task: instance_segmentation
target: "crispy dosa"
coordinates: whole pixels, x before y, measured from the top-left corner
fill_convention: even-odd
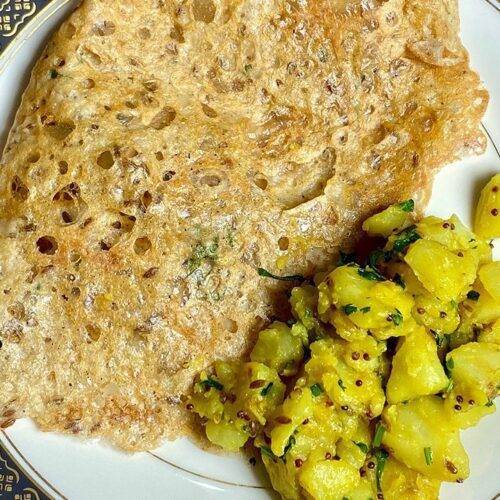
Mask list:
[[[33,72],[4,151],[0,177],[0,426],[7,427],[17,418],[32,417],[41,429],[103,438],[126,450],[144,450],[189,431],[190,423],[182,402],[196,372],[215,361],[245,354],[258,328],[280,313],[282,292],[291,285],[257,275],[259,266],[277,274],[311,275],[327,266],[342,247],[357,236],[360,221],[379,208],[413,196],[421,209],[426,203],[434,174],[442,165],[485,148],[480,122],[489,99],[460,41],[456,0],[313,0],[120,0],[85,0],[53,37]]]

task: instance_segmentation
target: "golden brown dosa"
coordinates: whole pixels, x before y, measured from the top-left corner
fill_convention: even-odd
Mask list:
[[[85,0],[55,35],[34,70],[4,152],[0,177],[0,426],[29,415],[43,429],[104,438],[127,450],[149,449],[188,430],[182,399],[196,372],[216,359],[242,355],[256,330],[277,313],[283,284],[257,275],[258,266],[280,274],[312,274],[329,263],[340,247],[354,238],[364,217],[384,205],[413,196],[423,207],[435,172],[445,163],[483,150],[486,142],[478,127],[488,99],[460,41],[456,0],[288,0]]]

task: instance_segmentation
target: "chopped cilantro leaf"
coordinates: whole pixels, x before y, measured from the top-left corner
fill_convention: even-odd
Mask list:
[[[372,268],[368,267],[364,268],[366,269],[360,268],[358,270],[358,274],[364,278],[373,281],[384,281],[385,279],[378,271]]]
[[[488,403],[487,402],[485,406],[487,407],[490,407],[494,405],[494,404],[493,400],[489,400]]]
[[[375,432],[372,444],[375,448],[380,446],[384,434],[386,429],[384,425],[380,422],[378,422],[376,426]]]
[[[269,393],[273,385],[273,382],[269,382],[260,392],[261,396],[266,397]]]
[[[289,438],[287,445],[285,446],[283,456],[280,458],[284,459],[284,457],[293,446],[294,445],[296,444],[296,440],[294,436],[292,434]]]
[[[401,252],[405,250],[408,246],[421,238],[419,234],[418,234],[416,230],[416,226],[413,225],[403,231],[398,235],[393,244],[393,250],[396,252]]]
[[[56,79],[59,75],[59,74],[56,69],[52,69],[49,71],[49,75],[51,79]]]
[[[350,315],[358,311],[358,308],[355,306],[351,304],[349,304],[343,307],[343,309],[344,313],[349,316]]]
[[[346,388],[342,380],[343,379],[338,379],[338,384],[343,391],[347,390],[346,389]]]
[[[360,309],[360,313],[361,312],[365,314],[368,313],[371,309],[371,307],[369,306],[365,306]]]
[[[317,383],[316,383],[309,387],[310,388],[312,395],[316,397],[323,393],[324,391],[321,385]]]
[[[409,199],[405,201],[398,204],[398,207],[402,209],[403,211],[407,212],[411,212],[414,210],[415,206],[414,200],[413,199]]]
[[[453,379],[450,378],[448,382],[447,386],[445,390],[445,393],[450,393],[453,388],[454,384]]]
[[[403,316],[401,312],[397,309],[396,308],[396,312],[388,316],[393,323],[397,326],[399,326],[403,321]]]
[[[210,377],[209,377],[205,380],[203,380],[198,383],[203,386],[207,389],[212,388],[214,388],[218,390],[222,390],[223,389],[223,385],[218,381]]]
[[[454,365],[454,361],[452,357],[449,357],[446,361],[446,367],[449,372],[451,372],[452,369],[453,371]]]
[[[474,290],[472,290],[467,293],[467,297],[469,300],[478,301],[479,297],[480,297],[480,293]]]
[[[433,461],[433,457],[432,448],[430,447],[424,447],[424,454],[425,460],[427,465],[431,465]]]
[[[276,457],[270,448],[266,446],[261,446],[260,448],[261,454],[266,456],[274,461],[276,461]]]
[[[389,454],[384,449],[380,449],[375,452],[375,458],[377,459],[376,474],[377,487],[380,492],[381,489],[381,479],[386,462],[389,456]]]
[[[301,282],[306,281],[305,277],[301,275],[279,276],[273,274],[266,270],[262,268],[257,269],[259,276],[266,277],[278,280],[285,281],[297,281]]]
[[[363,453],[367,454],[369,450],[368,446],[365,443],[361,442],[357,442],[353,441],[353,442]]]
[[[405,282],[399,273],[396,273],[393,279],[394,282],[404,289],[406,288],[406,284]]]
[[[340,250],[340,255],[338,263],[338,266],[346,265],[347,264],[356,262],[357,256],[355,253],[345,253],[341,251]]]

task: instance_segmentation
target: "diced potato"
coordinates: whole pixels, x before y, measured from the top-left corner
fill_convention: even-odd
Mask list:
[[[331,338],[326,338],[316,341],[310,345],[311,357],[305,366],[305,371],[311,384],[315,382],[321,382],[324,373],[334,371],[343,349],[341,342]]]
[[[404,289],[409,293],[413,295],[418,295],[427,293],[427,291],[415,275],[411,268],[404,262],[396,261],[398,262],[390,262],[387,269],[390,277],[394,281],[396,280],[396,276],[400,276],[400,280],[404,285]]]
[[[339,359],[334,372],[325,373],[323,376],[323,385],[329,397],[341,407],[346,406],[355,413],[359,414],[370,415],[371,418],[381,414],[385,401],[385,395],[381,385],[381,380],[375,373],[369,372],[357,372],[344,363]]]
[[[331,283],[330,289],[333,302],[336,305],[341,307],[350,304],[352,304],[360,308],[365,306],[366,297],[368,297],[375,283],[362,277],[358,272],[360,268],[357,266],[339,266],[327,278],[328,282]]]
[[[272,429],[270,433],[271,441],[271,449],[275,455],[279,457],[283,455],[290,438],[299,425],[306,419],[312,418],[314,404],[312,394],[308,387],[303,389],[295,389],[286,399],[281,406],[276,411],[277,416],[275,418],[276,425]]]
[[[292,460],[285,461],[274,459],[268,456],[264,453],[261,453],[264,464],[267,471],[273,487],[280,495],[283,500],[299,500],[302,498],[301,489],[299,484],[295,465]]]
[[[451,376],[454,383],[454,391],[458,395],[466,402],[472,400],[477,405],[485,405],[498,394],[500,383],[500,345],[487,343],[478,343],[474,342],[463,345],[447,354],[446,361],[448,369],[451,373]]]
[[[400,462],[391,457],[387,461],[381,479],[381,488],[385,500],[437,500],[439,496],[439,492],[441,484],[439,480],[431,479],[422,474],[410,469]]]
[[[459,431],[451,426],[442,399],[436,396],[427,396],[410,401],[406,404],[402,403],[386,407],[382,415],[386,430],[382,439],[382,444],[390,449],[395,458],[410,468],[430,478],[437,480],[454,482],[459,479],[468,478],[469,472],[468,457],[460,441]]]
[[[496,261],[482,266],[479,270],[478,275],[481,282],[486,290],[495,301],[500,304],[500,261]]]
[[[343,460],[323,460],[316,462],[307,461],[300,470],[299,475],[299,481],[301,485],[311,497],[316,500],[340,500],[360,482],[360,476],[357,468]]]
[[[387,237],[392,234],[400,231],[409,226],[412,222],[411,217],[409,212],[404,210],[401,204],[395,204],[365,220],[362,227],[364,231],[373,237],[378,236]]]
[[[434,241],[443,245],[453,252],[467,251],[473,254],[478,263],[485,263],[491,261],[491,249],[488,242],[478,237],[466,227],[456,215],[452,215],[447,221],[440,218],[431,216],[423,219],[417,226],[419,234],[425,239]]]
[[[345,460],[358,469],[362,467],[365,461],[372,439],[368,424],[365,420],[361,420],[353,436],[348,439],[342,438],[337,445],[337,456],[344,460]]]
[[[247,433],[233,423],[226,422],[222,421],[218,423],[212,421],[208,421],[205,427],[207,438],[214,444],[228,451],[236,452],[245,444],[249,437]]]
[[[497,174],[491,179],[481,192],[476,211],[474,226],[475,233],[481,237],[487,239],[496,238],[500,237],[500,174]]]
[[[421,324],[434,331],[442,334],[451,333],[456,330],[460,322],[460,318],[456,302],[453,301],[445,302],[433,296],[427,292],[423,294],[415,297],[415,304],[412,311],[413,316],[417,323]]]
[[[433,241],[420,239],[411,245],[406,255],[405,259],[424,286],[431,294],[435,295],[443,301],[448,302],[452,300],[456,301],[465,294],[474,281],[476,276],[477,263],[469,254],[463,253],[461,258],[439,243]]]
[[[366,371],[376,371],[380,365],[380,361],[379,357],[386,349],[386,343],[376,341],[372,336],[366,336],[365,338],[344,344],[343,358],[346,363],[355,370],[363,372]]]
[[[292,312],[295,318],[302,322],[303,325],[309,330],[313,330],[318,326],[318,322],[314,315],[315,311],[317,310],[318,294],[317,288],[311,285],[302,285],[304,286],[294,288],[291,292],[290,303],[292,308]]]
[[[330,323],[334,326],[336,334],[344,339],[350,342],[356,340],[361,340],[367,336],[367,331],[359,327],[352,322],[347,315],[340,310],[336,309],[331,313],[330,318]]]
[[[435,394],[446,388],[449,382],[437,354],[437,347],[433,336],[423,327],[418,327],[400,341],[400,346],[393,358],[392,370],[387,385],[386,391],[389,404],[394,404],[416,398],[420,396]]]
[[[465,429],[477,425],[480,420],[485,416],[494,413],[496,409],[494,404],[489,403],[485,405],[478,405],[472,400],[473,405],[467,400],[462,400],[463,396],[460,396],[457,402],[457,390],[453,389],[449,394],[445,401],[445,405],[448,415],[450,425],[458,429]],[[461,401],[459,405],[458,401]]]
[[[333,303],[333,300],[331,296],[330,289],[325,281],[318,285],[318,313],[321,317],[328,312]]]
[[[275,370],[261,363],[253,362],[249,362],[242,365],[236,379],[236,384],[232,391],[237,400],[233,403],[229,400],[225,403],[225,413],[229,414],[230,418],[235,420],[239,418],[237,413],[243,410],[251,419],[264,426],[269,415],[283,400],[285,387]]]
[[[275,322],[266,329],[261,331],[257,341],[250,355],[251,360],[265,364],[270,367],[274,368],[279,374],[290,375],[295,374],[303,356],[303,344],[301,338],[292,335],[290,328],[284,323],[279,322]]]
[[[200,380],[194,384],[193,394],[190,399],[190,403],[194,406],[193,410],[201,416],[212,420],[216,422],[220,422],[224,411],[224,406],[220,399],[221,391],[213,386],[219,383],[216,379],[210,378],[210,380],[215,380],[215,383],[211,387],[207,382],[209,379],[205,371],[200,374]]]
[[[481,342],[500,344],[500,318],[490,325],[486,325],[481,332],[478,337],[478,341]]]

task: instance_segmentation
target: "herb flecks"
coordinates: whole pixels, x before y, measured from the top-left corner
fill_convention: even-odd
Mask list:
[[[377,270],[368,266],[365,268],[359,268],[358,270],[358,274],[364,278],[371,281],[384,281],[385,279]]]
[[[316,383],[309,387],[310,388],[312,395],[316,397],[321,395],[324,391],[322,387],[319,383]]]
[[[186,262],[188,276],[194,273],[202,264],[206,260],[214,262],[218,258],[219,243],[219,239],[216,235],[211,242],[205,244],[198,242],[193,249],[192,254]]]
[[[375,448],[379,447],[382,441],[383,436],[386,430],[385,426],[380,422],[378,422],[376,426],[374,437],[372,443],[374,448]]]
[[[409,227],[397,235],[397,236],[393,244],[393,250],[396,252],[403,252],[410,244],[415,242],[422,237],[417,233],[415,225]]]
[[[345,314],[348,316],[358,311],[358,309],[355,305],[351,304],[348,304],[342,308]]]
[[[297,281],[302,282],[307,281],[305,277],[301,275],[279,276],[276,275],[270,272],[263,268],[259,268],[257,269],[259,276],[260,276],[274,279],[282,281]]]
[[[346,386],[344,384],[342,379],[338,379],[338,384],[340,388],[344,391],[346,390]]]
[[[208,378],[204,380],[202,380],[198,383],[201,385],[207,390],[211,388],[214,388],[220,391],[223,390],[223,385],[218,381],[210,377],[206,377]]]
[[[424,450],[424,456],[426,464],[429,466],[431,465],[433,461],[433,457],[432,448],[430,447],[425,447]]]
[[[396,312],[391,314],[389,314],[388,319],[394,323],[397,326],[401,325],[403,321],[403,316],[401,312],[397,309],[396,308]]]
[[[353,442],[362,452],[366,454],[369,452],[369,448],[368,445],[362,442],[357,442],[353,441]]]
[[[357,259],[357,257],[356,253],[345,253],[341,251],[340,252],[339,260],[338,262],[338,266],[346,265],[352,263],[356,263]]]
[[[273,385],[274,385],[273,382],[269,382],[260,392],[261,396],[266,397],[269,393]]]
[[[398,207],[402,209],[404,212],[408,212],[408,213],[413,211],[415,207],[415,204],[413,199],[409,199],[407,200],[402,202],[398,204]]]
[[[380,492],[381,490],[381,480],[382,476],[385,466],[387,460],[389,456],[388,452],[383,449],[378,449],[380,450],[375,451],[375,457],[377,461],[376,472],[376,477],[377,487]]]

